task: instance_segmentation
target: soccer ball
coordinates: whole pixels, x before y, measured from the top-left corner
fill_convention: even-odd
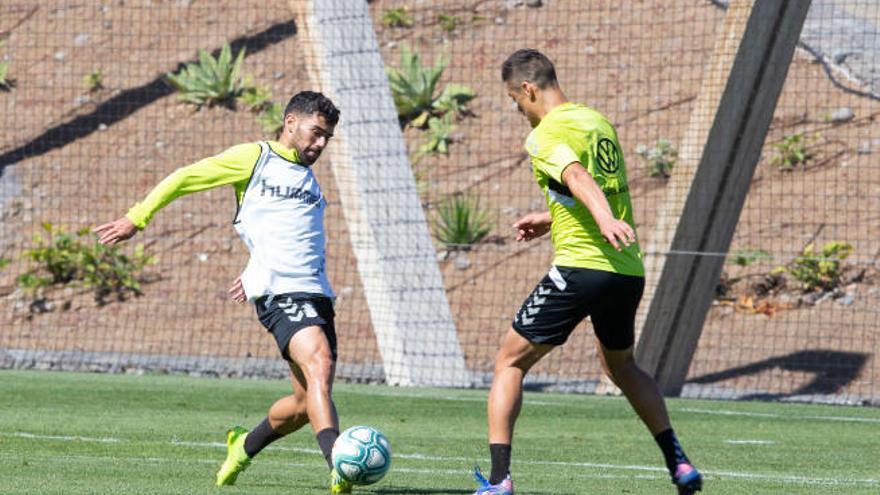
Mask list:
[[[391,465],[391,447],[389,442],[383,434],[374,428],[366,426],[354,426],[342,432],[335,442],[332,451],[332,463],[337,472],[346,480],[357,485],[366,485],[378,482],[386,473]]]

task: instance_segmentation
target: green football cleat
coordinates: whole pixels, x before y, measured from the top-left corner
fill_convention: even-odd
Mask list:
[[[331,479],[330,486],[330,494],[348,494],[352,493],[352,483],[342,478],[340,474],[334,468],[330,474]]]
[[[249,431],[239,425],[227,431],[227,457],[217,473],[216,482],[217,486],[233,485],[236,481],[238,475],[250,465],[251,459],[244,451],[244,442],[248,432]]]

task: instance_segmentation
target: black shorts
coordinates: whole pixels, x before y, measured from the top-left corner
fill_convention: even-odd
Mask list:
[[[513,321],[513,328],[526,339],[535,344],[561,345],[565,343],[571,333],[585,317],[590,316],[596,335],[604,347],[611,350],[625,350],[634,344],[634,329],[636,312],[644,289],[644,278],[591,269],[554,266],[540,282],[523,304]]]
[[[337,359],[337,340],[335,332],[334,320],[335,314],[332,300],[324,295],[304,293],[287,293],[270,297],[264,296],[256,300],[255,305],[258,318],[265,328],[274,336],[282,356],[287,360],[291,361],[288,351],[289,343],[294,334],[303,329],[312,326],[320,326],[323,330],[329,343],[333,359]]]

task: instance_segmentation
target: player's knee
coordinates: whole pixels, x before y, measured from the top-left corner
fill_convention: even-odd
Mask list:
[[[335,362],[328,348],[315,353],[309,360],[305,367],[308,369],[309,381],[318,384],[324,384],[329,383],[332,378]]]
[[[627,371],[638,368],[631,350],[626,350],[624,351],[604,351],[604,361],[606,365],[606,370],[608,374],[612,379]]]

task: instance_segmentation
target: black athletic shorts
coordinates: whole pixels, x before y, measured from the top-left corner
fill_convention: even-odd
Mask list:
[[[337,359],[337,340],[335,332],[334,320],[335,314],[332,300],[324,295],[304,293],[287,293],[270,297],[266,296],[257,299],[255,303],[256,311],[260,321],[267,330],[274,336],[282,356],[289,361],[288,346],[291,339],[298,331],[311,326],[320,326],[323,330],[329,343],[333,359]]]
[[[585,317],[590,316],[596,335],[604,347],[611,350],[624,350],[633,345],[636,312],[644,289],[644,278],[591,269],[553,266],[525,301],[513,321],[513,328],[526,339],[535,344],[561,345],[565,343],[571,333]]]

